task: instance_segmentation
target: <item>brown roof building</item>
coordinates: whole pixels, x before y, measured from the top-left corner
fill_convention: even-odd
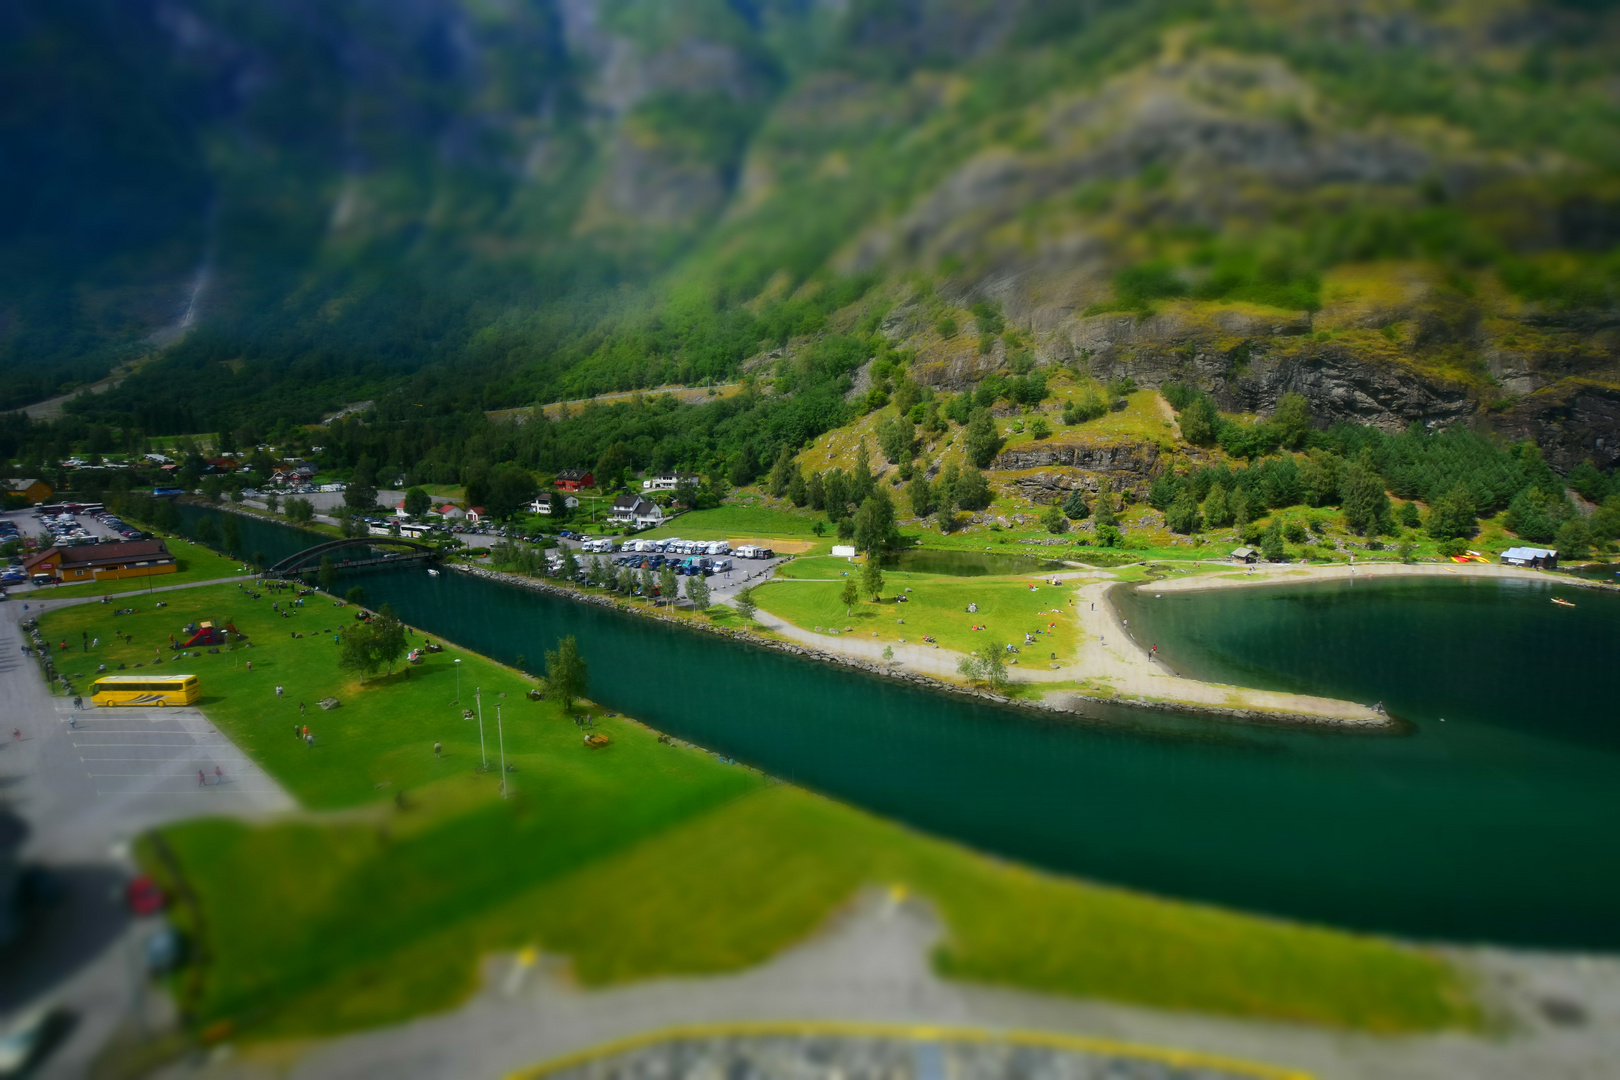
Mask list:
[[[48,573],[62,583],[71,583],[174,573],[178,571],[177,561],[160,539],[114,543],[50,548],[27,559],[23,566],[29,575]]]

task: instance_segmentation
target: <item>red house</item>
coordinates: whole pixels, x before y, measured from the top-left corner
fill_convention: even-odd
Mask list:
[[[578,491],[584,488],[595,486],[594,475],[589,470],[573,469],[567,469],[559,472],[555,480],[555,487],[565,491]]]

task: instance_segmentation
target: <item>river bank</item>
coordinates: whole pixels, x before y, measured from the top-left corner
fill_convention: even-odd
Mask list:
[[[1078,589],[1073,602],[1088,630],[1078,660],[1047,670],[1013,668],[1009,677],[1020,685],[1055,684],[1041,697],[1003,694],[953,679],[963,654],[919,643],[896,646],[849,637],[830,638],[807,631],[761,610],[755,620],[780,638],[670,616],[598,595],[523,576],[469,566],[457,566],[460,571],[500,583],[612,609],[671,625],[919,686],[1017,708],[1081,715],[1089,703],[1120,705],[1231,720],[1367,730],[1393,730],[1396,721],[1366,706],[1334,699],[1198,682],[1178,677],[1131,643],[1104,591],[1118,583],[1112,574]],[[1063,581],[1083,581],[1095,575],[1069,573],[1050,576]],[[884,649],[893,650],[893,660],[883,658]],[[1100,602],[1103,610],[1091,611]]]
[[[577,635],[601,706],[776,776],[1009,858],[1171,894],[1407,936],[1587,946],[1612,942],[1613,873],[1595,867],[1573,891],[1566,867],[1586,864],[1613,806],[1608,729],[1591,703],[1612,697],[1615,597],[1576,593],[1577,611],[1551,605],[1537,586],[1439,589],[1433,603],[1386,602],[1389,588],[1256,589],[1120,602],[1129,629],[1198,679],[1390,704],[1398,727],[1350,728],[1264,722],[1218,722],[1188,706],[1077,701],[1076,712],[1023,708],[892,678],[859,677],[839,662],[797,662],[783,651],[712,633],[672,633],[657,618],[618,618],[622,596],[588,604],[469,573],[379,569],[346,577],[338,591],[362,584],[369,607],[388,603],[408,623],[519,669],[531,669],[562,636]],[[1180,641],[1145,613],[1201,601],[1193,629],[1218,632],[1233,663],[1184,667]],[[244,520],[243,540],[268,553],[307,547],[307,536]],[[1045,587],[1032,609],[1066,604],[1084,582],[1114,585],[1141,575],[1137,567]],[[1467,665],[1427,647],[1459,627],[1478,647]],[[1423,844],[1385,844],[1413,821],[1423,821]],[[1049,704],[1068,705],[1068,683],[1039,684]],[[1062,660],[1074,657],[1075,620],[1067,614]],[[918,628],[873,619],[888,640]],[[1481,661],[1517,650],[1533,659],[1511,665]],[[847,645],[880,641],[860,632],[841,636]],[[681,609],[680,624],[712,622]],[[741,621],[729,614],[712,621],[727,630]],[[1400,738],[1322,737],[1355,732]],[[1504,789],[1504,767],[1520,779]]]
[[[1157,658],[1150,642],[1137,642],[1107,594],[1121,583],[1118,570],[1086,568],[1038,576],[1074,586],[1069,599],[1079,623],[1079,644],[1072,660],[1038,667],[1010,664],[1009,679],[1019,688],[1009,695],[967,683],[957,672],[964,654],[932,645],[817,633],[761,609],[754,620],[767,634],[706,623],[526,576],[456,563],[455,569],[503,583],[731,639],[942,692],[1048,713],[1082,714],[1098,703],[1252,723],[1280,724],[1388,734],[1400,730],[1400,723],[1368,704],[1317,695],[1284,692],[1187,678]],[[1335,580],[1375,574],[1507,574],[1546,581],[1547,574],[1497,566],[1376,563],[1363,565],[1301,566],[1206,567],[1195,577],[1157,581],[1153,587],[1160,592]],[[1560,578],[1573,584],[1602,588],[1598,583]]]

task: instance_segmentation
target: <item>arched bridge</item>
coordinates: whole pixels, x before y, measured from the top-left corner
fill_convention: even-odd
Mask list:
[[[282,560],[263,572],[266,577],[294,577],[317,570],[322,558],[331,557],[335,566],[341,569],[431,561],[437,558],[436,549],[418,542],[395,537],[368,536],[331,541],[312,546]],[[384,554],[377,554],[377,549],[382,549]]]

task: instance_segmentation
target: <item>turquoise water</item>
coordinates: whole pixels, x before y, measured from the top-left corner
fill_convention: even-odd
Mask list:
[[[1240,672],[1247,682],[1385,702],[1413,724],[1405,735],[1364,735],[1271,728],[1100,707],[1078,720],[988,706],[446,571],[438,577],[409,568],[354,574],[373,605],[386,601],[417,626],[508,662],[536,659],[563,634],[576,634],[590,666],[592,697],[603,705],[795,782],[978,848],[1100,880],[1259,911],[1413,936],[1591,948],[1620,946],[1620,870],[1613,830],[1620,804],[1616,647],[1620,597],[1578,596],[1574,611],[1555,608],[1540,585],[1511,589],[1447,581],[1401,590],[1235,590],[1138,603],[1129,621],[1187,670]],[[272,544],[304,545],[308,536],[263,522],[242,522],[246,548],[275,556]]]

